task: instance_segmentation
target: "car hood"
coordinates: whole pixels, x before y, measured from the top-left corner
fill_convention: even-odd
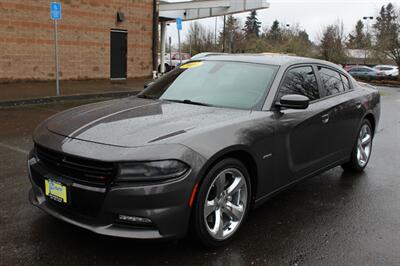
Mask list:
[[[208,107],[186,104],[142,99],[134,97],[86,105],[74,108],[55,115],[48,120],[45,124],[48,130],[54,133],[71,138],[103,144],[125,147],[136,147],[146,145],[162,143],[179,143],[179,138],[192,133],[199,129],[203,130],[208,127],[213,127],[232,122],[241,117],[250,115],[250,111],[233,109]]]

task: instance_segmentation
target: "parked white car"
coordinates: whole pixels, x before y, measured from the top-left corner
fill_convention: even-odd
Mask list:
[[[180,57],[178,52],[173,52],[171,55],[168,53],[165,54],[165,72],[167,72],[176,67],[180,65],[181,63]],[[186,62],[190,59],[190,54],[186,53],[181,53],[182,60],[182,64]],[[158,72],[161,72],[161,66],[160,53],[158,56]]]
[[[394,77],[399,75],[399,68],[397,66],[389,65],[378,65],[373,68],[375,69],[384,72],[387,76]]]

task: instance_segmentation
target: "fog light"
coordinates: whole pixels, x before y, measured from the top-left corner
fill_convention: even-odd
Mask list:
[[[134,223],[150,224],[153,222],[148,218],[139,217],[133,216],[123,215],[119,215],[118,218],[120,221]]]

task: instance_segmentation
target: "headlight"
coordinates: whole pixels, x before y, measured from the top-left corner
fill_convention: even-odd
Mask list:
[[[120,163],[119,168],[118,181],[158,181],[170,179],[178,177],[182,175],[188,171],[189,167],[184,163],[177,160],[165,160],[161,161],[144,162],[124,163]]]

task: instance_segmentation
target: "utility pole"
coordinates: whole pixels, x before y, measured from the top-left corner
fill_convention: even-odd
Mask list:
[[[193,36],[189,35],[189,53],[191,57],[192,55],[192,42],[191,37]]]
[[[225,28],[226,20],[226,15],[224,15],[223,18],[223,43],[222,52],[225,52],[225,41],[226,27]]]
[[[215,17],[215,30],[214,35],[215,41],[214,39],[215,42],[214,44],[216,48],[217,44],[217,27],[218,17]]]

